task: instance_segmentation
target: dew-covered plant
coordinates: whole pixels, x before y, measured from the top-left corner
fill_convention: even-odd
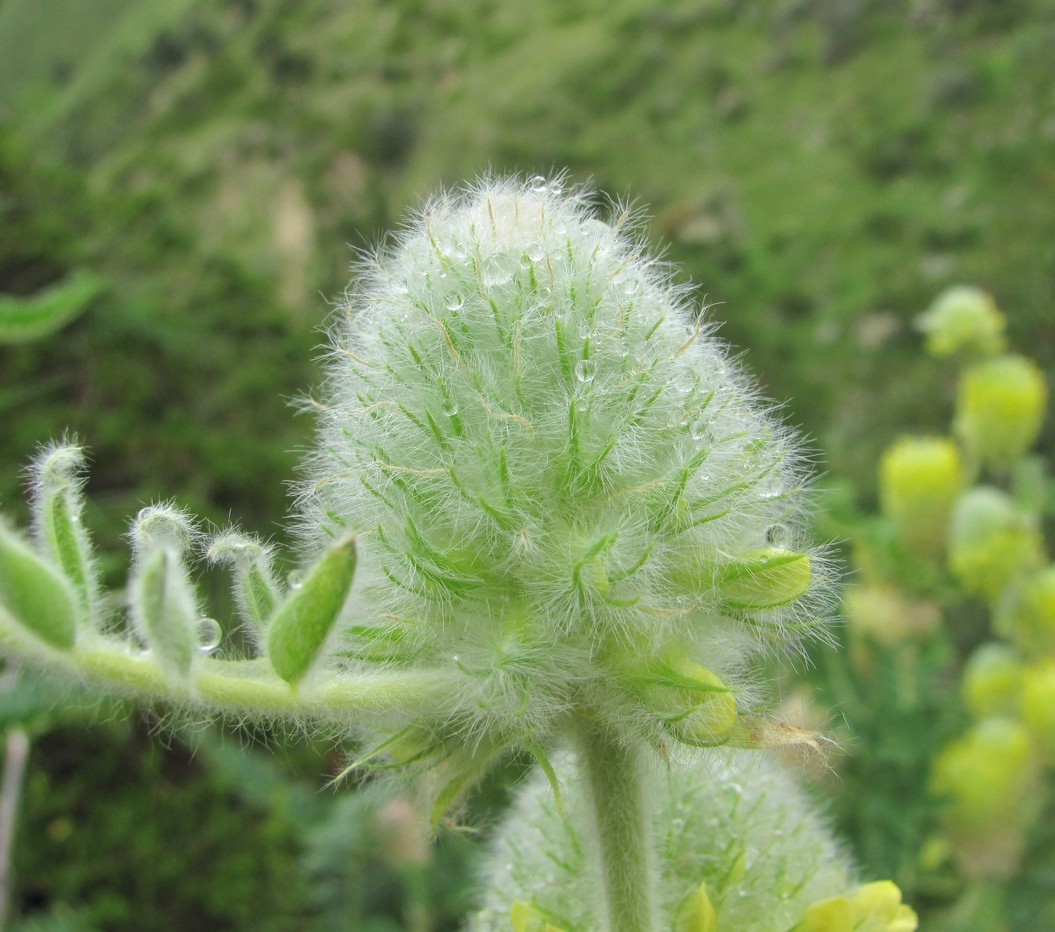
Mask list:
[[[736,870],[689,877],[669,868],[682,850],[661,838],[667,810],[681,799],[716,800],[740,764],[691,769],[716,746],[756,748],[814,740],[767,714],[758,661],[795,651],[803,638],[822,633],[833,573],[806,530],[808,473],[795,439],[766,405],[662,264],[645,253],[626,210],[602,221],[579,192],[565,193],[560,180],[490,180],[429,202],[390,248],[364,259],[333,330],[327,383],[318,402],[320,432],[297,501],[305,568],[284,584],[275,577],[269,546],[235,529],[206,535],[174,505],[151,505],[134,520],[126,618],[110,617],[82,523],[82,453],[71,443],[46,448],[34,464],[33,538],[0,526],[0,637],[8,654],[135,697],[247,720],[288,721],[357,737],[364,750],[350,765],[414,780],[434,828],[452,815],[475,784],[514,750],[534,756],[549,785],[556,820],[565,797],[587,887],[573,917],[545,904],[545,878],[524,872],[524,888],[496,912],[516,929],[713,929],[742,874],[756,870],[757,846],[744,845]],[[795,902],[777,928],[914,929],[912,913],[886,888],[855,893],[842,867],[815,887],[822,904],[810,907],[810,871],[782,872],[767,888],[775,902]],[[230,567],[251,657],[226,650],[218,624],[206,617],[187,564],[199,552]],[[811,816],[805,807],[772,804],[782,826],[770,842],[790,864]],[[756,791],[716,820],[746,838],[748,812],[772,803]],[[694,857],[735,848],[738,840],[706,837]],[[758,915],[777,915],[755,891]],[[697,794],[691,781],[715,784]]]

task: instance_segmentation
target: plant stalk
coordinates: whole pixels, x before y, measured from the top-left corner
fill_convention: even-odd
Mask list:
[[[587,792],[594,837],[594,852],[600,863],[602,929],[611,932],[651,932],[659,928],[655,897],[656,881],[649,806],[645,791],[645,761],[643,748],[626,746],[588,714],[580,714],[576,739],[581,777]]]
[[[7,921],[12,899],[12,858],[24,773],[29,753],[30,741],[26,732],[17,724],[8,729],[5,740],[3,776],[0,791],[0,929],[7,928]]]

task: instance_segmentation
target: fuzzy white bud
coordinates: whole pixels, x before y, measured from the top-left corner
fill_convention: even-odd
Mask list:
[[[465,677],[459,728],[505,735],[509,741],[544,736],[567,707],[599,709],[621,733],[658,740],[663,729],[633,684],[635,662],[660,655],[673,643],[735,690],[743,690],[746,661],[771,644],[783,648],[814,626],[828,574],[822,557],[801,540],[804,474],[794,443],[679,288],[624,228],[625,214],[610,224],[597,218],[581,194],[565,195],[557,182],[526,184],[514,179],[490,181],[429,203],[392,249],[363,264],[337,327],[317,454],[301,497],[310,545],[353,531],[360,543],[357,618],[400,635],[398,662],[455,668]]]

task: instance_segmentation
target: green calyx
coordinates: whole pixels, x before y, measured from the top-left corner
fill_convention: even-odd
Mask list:
[[[632,681],[639,690],[643,705],[658,718],[673,737],[685,744],[701,747],[720,745],[726,741],[734,728],[737,718],[735,696],[716,674],[699,664],[680,656],[672,656],[670,660],[649,663],[641,670],[631,675]]]
[[[811,580],[810,558],[807,554],[774,548],[765,548],[744,553],[734,562],[724,565],[718,573],[717,588],[725,605],[736,611],[758,611],[780,607],[799,600],[809,591]]]

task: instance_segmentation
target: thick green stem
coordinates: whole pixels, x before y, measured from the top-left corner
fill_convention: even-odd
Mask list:
[[[602,900],[601,928],[613,932],[651,932],[659,928],[655,897],[656,883],[649,808],[645,785],[646,764],[643,747],[628,747],[592,718],[582,715],[576,735],[580,770],[591,810],[595,856],[599,857]]]

